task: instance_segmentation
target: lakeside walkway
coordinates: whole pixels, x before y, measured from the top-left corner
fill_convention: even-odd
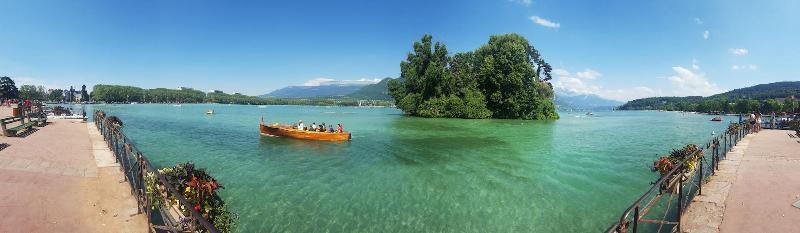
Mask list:
[[[144,214],[137,214],[137,204],[115,161],[93,124],[89,124],[74,120],[57,120],[49,119],[50,124],[23,138],[7,137],[0,137],[0,143],[6,143],[10,146],[0,151],[0,217],[0,232],[147,232],[147,222]],[[10,108],[0,107],[0,117],[10,116]]]
[[[727,233],[750,232],[800,232],[800,209],[791,205],[800,199],[800,139],[791,136],[795,131],[781,130],[764,130],[759,133],[749,135],[739,142],[720,164],[719,170],[704,187],[702,195],[695,197],[683,218],[682,232],[720,232]]]

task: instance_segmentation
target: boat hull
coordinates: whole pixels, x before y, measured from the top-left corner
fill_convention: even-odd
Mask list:
[[[286,125],[280,125],[276,124],[268,125],[261,123],[260,126],[260,132],[262,135],[271,136],[287,137],[301,139],[310,140],[333,141],[348,141],[352,138],[350,132],[336,133],[307,131],[294,129],[290,126]]]

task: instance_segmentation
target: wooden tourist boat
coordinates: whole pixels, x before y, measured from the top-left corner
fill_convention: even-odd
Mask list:
[[[271,124],[267,125],[262,121],[260,124],[260,134],[268,136],[273,136],[288,137],[300,139],[314,140],[331,141],[349,141],[351,138],[351,134],[346,131],[342,133],[338,133],[320,132],[300,130],[296,129],[289,125],[284,125],[276,123]]]

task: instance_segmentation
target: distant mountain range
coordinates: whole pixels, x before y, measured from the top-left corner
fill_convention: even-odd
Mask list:
[[[388,82],[392,78],[386,78],[377,83],[370,84],[361,82],[357,83],[325,83],[320,85],[308,86],[290,86],[276,90],[266,94],[259,96],[265,98],[269,97],[278,98],[349,98],[375,100],[390,100],[391,98],[388,94]]]
[[[389,96],[388,89],[388,82],[393,78],[385,78],[377,83],[364,86],[358,90],[346,96],[351,97],[357,99],[384,100],[392,100],[392,96]]]
[[[388,93],[388,83],[391,78],[384,78],[380,82],[372,84],[345,84],[337,83],[314,86],[290,86],[276,90],[261,96],[262,97],[291,98],[347,98],[371,100],[392,100]],[[557,92],[555,102],[558,106],[560,110],[579,110],[610,109],[624,103],[607,99],[591,94],[584,94],[572,95]]]
[[[366,85],[361,84],[339,85],[333,84],[335,85],[306,86],[291,86],[279,89],[260,96],[261,97],[288,98],[305,98],[328,97],[344,97],[347,95],[358,91]]]
[[[611,109],[618,106],[623,104],[623,102],[603,98],[593,94],[585,94],[571,95],[564,93],[556,92],[555,103],[558,107],[559,110],[590,110]]]

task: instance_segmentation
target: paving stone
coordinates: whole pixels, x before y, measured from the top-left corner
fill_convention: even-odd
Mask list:
[[[682,220],[684,232],[796,232],[800,227],[800,212],[789,205],[800,197],[800,161],[800,149],[800,145],[787,136],[788,131],[776,130],[765,130],[759,133],[746,136],[727,156],[726,160],[720,161],[720,169],[703,188],[703,194],[694,198]]]
[[[127,183],[119,183],[118,177],[122,177],[120,170],[115,168],[106,173],[99,173],[97,164],[94,157],[95,146],[101,146],[97,151],[108,151],[101,137],[91,137],[93,124],[75,123],[69,120],[53,120],[51,124],[42,128],[25,138],[2,138],[12,146],[0,151],[0,211],[0,233],[9,232],[148,232],[145,215],[136,214],[137,206]],[[110,213],[123,213],[118,216],[98,214],[104,208]],[[0,116],[4,116],[8,109],[0,106]]]

